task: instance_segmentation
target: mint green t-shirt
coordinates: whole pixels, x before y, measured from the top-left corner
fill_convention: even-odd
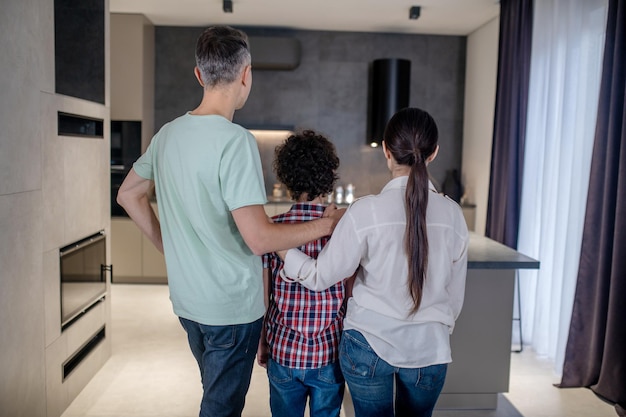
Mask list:
[[[171,299],[174,311],[178,316],[207,325],[224,325],[250,323],[260,318],[264,313],[262,271],[261,258],[253,254],[244,241],[231,215],[232,210],[246,206],[266,204],[266,196],[259,153],[255,139],[247,130],[218,115],[192,115],[188,113],[167,124],[154,136],[146,152],[135,163],[133,167],[138,176],[155,181],[156,192]]]

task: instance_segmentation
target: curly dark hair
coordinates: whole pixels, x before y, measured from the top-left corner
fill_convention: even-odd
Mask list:
[[[286,186],[293,200],[297,201],[306,192],[309,202],[319,196],[326,195],[333,191],[334,184],[338,178],[336,171],[339,166],[339,159],[336,153],[335,146],[325,137],[311,130],[305,130],[289,136],[281,145],[276,147],[273,168],[279,181]]]

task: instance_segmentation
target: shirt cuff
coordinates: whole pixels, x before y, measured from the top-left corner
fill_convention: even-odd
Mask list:
[[[280,271],[280,275],[283,280],[289,282],[299,282],[305,279],[307,276],[301,276],[300,272],[303,266],[310,258],[299,250],[295,249],[290,249],[285,256],[282,270]]]

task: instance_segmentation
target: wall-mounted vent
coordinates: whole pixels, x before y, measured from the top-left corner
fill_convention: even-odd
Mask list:
[[[102,140],[104,131],[103,128],[103,119],[99,119],[78,115],[60,112],[58,112],[58,135],[69,136],[76,136],[90,138],[98,138]]]
[[[368,139],[368,143],[373,147],[377,146],[382,142],[384,130],[388,121],[397,111],[403,108],[408,107],[410,94],[410,75],[411,61],[402,59],[378,59],[373,62],[372,73],[372,87],[370,109],[370,127]]]
[[[106,338],[105,327],[107,326],[103,326],[100,330],[93,335],[88,341],[62,364],[63,380],[65,380],[78,365]]]
[[[301,48],[299,40],[292,37],[264,37],[260,36],[256,37],[252,36],[248,38],[252,59],[252,64],[253,70],[294,70],[300,65]]]

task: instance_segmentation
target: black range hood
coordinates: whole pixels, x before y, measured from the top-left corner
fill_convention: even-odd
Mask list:
[[[371,147],[377,147],[382,141],[385,127],[390,118],[399,110],[409,106],[410,86],[410,77],[411,61],[403,59],[392,58],[388,59],[378,59],[373,61],[372,72],[371,98],[369,120],[370,126],[369,126],[367,142]]]

